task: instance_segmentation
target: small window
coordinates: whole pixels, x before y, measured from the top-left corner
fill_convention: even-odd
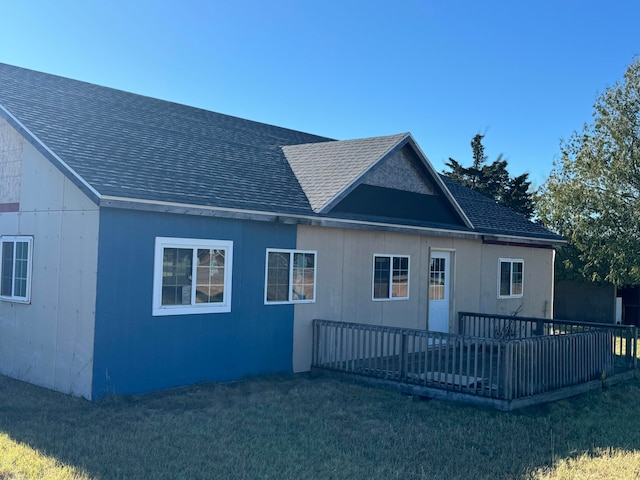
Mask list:
[[[498,286],[498,298],[523,297],[523,269],[524,261],[520,259],[499,259]]]
[[[280,250],[268,249],[266,261],[265,290],[265,303],[271,304],[284,303],[308,303],[315,302],[316,268],[316,251]]]
[[[0,238],[0,299],[13,302],[30,303],[31,285],[32,257],[32,245],[33,241],[32,237],[18,236],[4,236]]]
[[[373,300],[396,300],[409,298],[409,256],[385,255],[374,255],[373,276]]]
[[[231,241],[189,239],[157,237],[155,247],[153,302],[153,315],[175,315],[205,313],[223,313],[231,311],[231,292],[233,245]]]

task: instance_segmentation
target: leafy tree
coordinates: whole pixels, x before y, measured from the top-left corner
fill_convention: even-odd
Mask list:
[[[471,143],[473,154],[473,163],[471,167],[464,167],[454,159],[450,158],[446,165],[450,170],[442,173],[462,184],[467,186],[524,215],[529,219],[533,215],[534,209],[532,194],[529,190],[530,184],[526,173],[516,177],[510,177],[507,168],[507,161],[503,159],[501,154],[492,164],[484,164],[487,160],[482,143],[483,135],[478,134],[473,137]]]
[[[593,124],[585,125],[581,133],[575,132],[568,141],[561,141],[561,159],[555,165],[538,198],[538,214],[543,223],[569,239],[570,248],[562,253],[563,268],[595,281],[609,281],[618,286],[640,283],[640,57],[636,57],[626,70],[623,80],[608,88],[594,103]]]

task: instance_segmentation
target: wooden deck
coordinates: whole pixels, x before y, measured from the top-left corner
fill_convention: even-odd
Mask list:
[[[488,405],[504,410],[572,395],[601,386],[603,379],[614,380],[635,369],[625,356],[621,362],[614,350],[620,339],[607,329],[593,329],[572,333],[525,336],[505,339],[443,333],[321,320],[314,320],[314,351],[312,369],[315,373],[329,372],[427,397],[446,398]]]

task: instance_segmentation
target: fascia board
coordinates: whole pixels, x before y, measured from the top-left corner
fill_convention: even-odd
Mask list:
[[[528,242],[541,245],[553,245],[559,242],[551,240],[518,236],[490,236],[473,231],[458,230],[442,228],[413,226],[362,220],[344,219],[322,216],[287,214],[274,212],[215,207],[205,207],[197,205],[162,201],[145,200],[103,195],[99,207],[190,215],[272,222],[286,224],[375,230],[424,235],[482,240],[487,239],[500,240],[506,242]]]
[[[97,205],[100,203],[101,194],[74,170],[56,154],[41,140],[8,110],[4,106],[0,104],[0,116],[4,119],[15,129],[32,145],[54,165]]]
[[[473,224],[455,198],[446,186],[440,177],[440,176],[412,136],[409,134],[408,144],[409,142],[433,178],[435,182],[460,216],[467,227],[471,229],[475,229]]]
[[[385,152],[363,172],[348,185],[338,193],[318,211],[315,213],[323,214],[327,213],[336,205],[353,191],[360,183],[363,177],[369,173],[382,163],[382,161],[403,147],[406,143],[411,134],[407,133]]]

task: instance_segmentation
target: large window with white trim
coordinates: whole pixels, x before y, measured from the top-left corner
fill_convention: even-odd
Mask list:
[[[498,298],[518,298],[523,296],[523,283],[524,261],[521,259],[499,258],[498,283]]]
[[[0,300],[15,302],[26,303],[30,303],[31,285],[32,257],[32,252],[33,238],[29,236],[2,236],[0,239]]]
[[[308,303],[315,302],[316,292],[316,251],[310,251],[276,249],[267,249],[265,281],[265,303],[269,304],[296,303]]]
[[[175,315],[205,313],[223,313],[231,311],[231,300],[233,241],[156,237],[155,248],[153,294],[153,315]]]
[[[405,255],[387,255],[375,254],[373,264],[373,279],[372,294],[373,300],[400,300],[409,298],[409,269],[410,257]]]

